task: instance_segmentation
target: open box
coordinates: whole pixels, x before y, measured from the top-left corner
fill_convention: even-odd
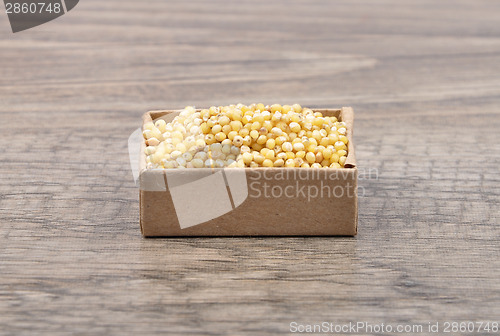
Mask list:
[[[357,232],[357,169],[352,139],[354,114],[352,108],[346,107],[340,109],[313,109],[327,116],[334,116],[346,123],[348,143],[348,153],[345,168],[289,168],[281,167],[263,168],[197,168],[175,169],[146,169],[145,142],[141,144],[139,177],[140,189],[140,220],[141,232],[145,237],[166,236],[312,236],[335,235],[354,236]],[[169,122],[181,111],[166,110],[147,112],[143,117],[143,123],[153,121],[161,118]]]

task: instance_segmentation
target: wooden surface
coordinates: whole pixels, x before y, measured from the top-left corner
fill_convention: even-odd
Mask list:
[[[365,321],[376,323],[425,323],[432,321],[499,321],[500,310],[499,211],[500,45],[499,2],[490,1],[336,1],[112,1],[84,0],[71,12],[55,21],[25,32],[12,34],[4,12],[0,16],[0,335],[127,334],[243,335],[288,334],[291,321],[303,323]],[[138,195],[128,164],[127,139],[146,110],[256,101],[294,103],[312,107],[353,106],[356,112],[355,139],[359,167],[367,173],[359,178],[364,194],[359,203],[359,235],[355,238],[268,238],[142,239],[139,228]]]

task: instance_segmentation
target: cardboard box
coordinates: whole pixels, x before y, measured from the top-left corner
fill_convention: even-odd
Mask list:
[[[334,116],[347,123],[348,153],[345,168],[338,169],[326,168],[321,169],[305,168],[238,168],[146,169],[145,144],[143,140],[140,156],[140,218],[141,232],[145,237],[166,236],[313,236],[336,235],[353,236],[357,234],[357,172],[354,148],[352,139],[354,114],[352,108],[345,107],[341,109],[315,109],[327,116]],[[181,111],[152,111],[144,114],[143,123],[161,118],[169,122]]]

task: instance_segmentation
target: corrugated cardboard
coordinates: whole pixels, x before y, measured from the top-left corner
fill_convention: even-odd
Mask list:
[[[208,168],[194,169],[145,169],[144,143],[142,144],[140,162],[140,216],[141,232],[145,237],[166,236],[303,236],[336,235],[354,236],[357,232],[357,168],[352,138],[354,114],[352,108],[346,107],[340,109],[314,109],[328,116],[334,116],[347,123],[348,153],[345,168],[340,169],[284,168],[236,168],[214,169]],[[171,121],[180,111],[150,111],[143,116],[143,123],[161,118]]]

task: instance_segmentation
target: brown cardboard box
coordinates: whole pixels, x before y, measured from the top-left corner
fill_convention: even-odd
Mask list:
[[[285,168],[225,168],[213,169],[209,168],[175,169],[145,169],[144,140],[141,148],[140,159],[140,216],[141,232],[145,237],[164,236],[302,236],[337,235],[353,236],[357,234],[357,170],[352,136],[354,115],[351,107],[345,107],[341,109],[316,109],[325,115],[334,116],[347,123],[348,155],[345,167],[341,169]],[[170,121],[181,111],[152,111],[144,114],[143,123],[160,118]]]

